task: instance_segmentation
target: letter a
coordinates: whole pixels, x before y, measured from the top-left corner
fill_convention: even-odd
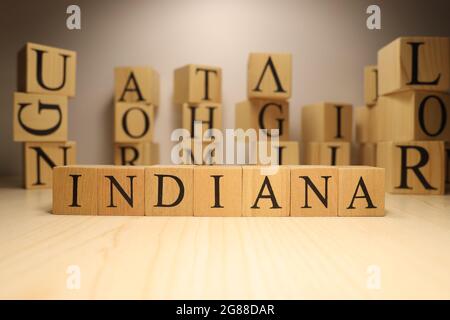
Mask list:
[[[277,88],[274,92],[281,92],[285,93],[286,91],[282,86],[277,72],[274,65],[271,57],[269,55],[269,57],[261,75],[261,76],[256,86],[253,90],[254,91],[261,92],[261,88],[260,87],[265,74],[269,67],[272,74],[276,84]]]
[[[347,208],[348,209],[355,209],[354,205],[354,200],[358,198],[365,198],[367,202],[367,206],[366,207],[367,209],[372,208],[377,208],[373,203],[371,198],[369,194],[365,183],[362,177],[360,177],[358,184],[356,188],[350,204]],[[357,195],[360,187],[363,192],[363,195]]]

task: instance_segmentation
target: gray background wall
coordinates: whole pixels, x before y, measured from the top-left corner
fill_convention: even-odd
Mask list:
[[[177,127],[178,115],[171,102],[174,69],[189,62],[216,65],[223,67],[224,128],[234,128],[234,104],[246,98],[246,65],[249,52],[270,52],[285,51],[293,53],[293,94],[290,106],[290,133],[293,140],[299,139],[300,107],[305,104],[325,100],[348,102],[358,105],[363,103],[362,69],[365,65],[376,63],[377,50],[400,35],[450,35],[450,1],[412,1],[338,0],[189,0],[55,1],[43,0],[37,1],[1,0],[0,5],[0,175],[16,175],[22,172],[22,144],[12,142],[12,94],[16,88],[16,52],[28,41],[75,50],[78,54],[77,96],[70,101],[69,122],[69,138],[78,142],[78,162],[85,164],[112,163],[113,115],[112,107],[113,85],[113,67],[121,65],[151,65],[159,71],[161,76],[161,106],[157,116],[155,140],[161,144],[161,161],[169,164],[171,144],[169,138],[172,129]],[[82,31],[70,31],[65,28],[66,8],[70,4],[80,4],[82,13]],[[371,4],[380,4],[382,12],[382,30],[371,31],[366,28],[366,7]]]

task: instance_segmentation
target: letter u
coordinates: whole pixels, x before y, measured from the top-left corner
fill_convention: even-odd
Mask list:
[[[62,68],[62,79],[60,85],[57,85],[53,87],[50,86],[45,84],[43,78],[43,74],[44,70],[43,65],[43,61],[44,53],[46,53],[46,51],[42,50],[34,49],[32,50],[36,52],[36,78],[39,85],[46,90],[55,91],[61,90],[65,85],[66,81],[67,67],[67,60],[69,57],[68,55],[60,54],[60,57],[61,55],[63,59]]]

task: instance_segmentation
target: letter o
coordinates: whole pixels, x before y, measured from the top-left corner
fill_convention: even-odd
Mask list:
[[[438,96],[434,95],[429,95],[422,100],[419,107],[419,124],[422,131],[427,135],[431,137],[435,137],[441,134],[444,130],[446,126],[447,122],[447,112],[446,107],[444,103]],[[434,132],[430,132],[426,127],[425,122],[425,117],[424,113],[426,105],[426,104],[429,99],[436,99],[438,102],[440,107],[441,115],[441,120],[439,128]]]
[[[122,120],[122,127],[126,134],[132,138],[136,139],[141,138],[146,135],[149,129],[150,125],[150,120],[148,116],[145,112],[145,111],[140,108],[136,107],[132,107],[127,110],[123,115]],[[143,114],[144,118],[144,129],[142,133],[140,134],[132,134],[129,129],[128,126],[128,121],[127,121],[129,113],[134,110],[140,111]]]

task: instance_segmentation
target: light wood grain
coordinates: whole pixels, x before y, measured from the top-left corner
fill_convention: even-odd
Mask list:
[[[117,67],[114,69],[115,89],[115,102],[128,102],[130,103],[141,102],[154,105],[156,108],[160,103],[160,80],[159,73],[151,67],[139,66],[135,66],[131,67]]]
[[[445,145],[445,177],[446,188],[447,186],[450,190],[450,142],[446,142]]]
[[[208,216],[212,217],[241,216],[242,212],[242,166],[197,166],[194,170],[193,174],[194,196],[194,203],[193,208],[194,216]]]
[[[235,109],[235,128],[240,128],[245,130],[250,129],[256,129],[254,130],[265,129],[269,130],[266,136],[270,136],[270,129],[279,129],[279,140],[285,141],[289,139],[289,101],[265,100],[260,100],[254,99],[252,100],[247,100],[236,104]]]
[[[253,148],[256,159],[256,164],[269,164],[270,160],[273,161],[273,164],[288,165],[300,165],[300,160],[299,141],[278,141],[277,143],[273,143],[269,140],[265,142],[259,142],[250,145],[251,148]]]
[[[193,180],[193,176],[194,166],[190,165],[173,166],[163,165],[158,165],[145,168],[145,214],[152,216],[193,216],[194,189]]]
[[[364,101],[366,105],[372,105],[376,104],[378,96],[378,70],[376,65],[372,65],[368,66],[364,66]]]
[[[357,146],[358,154],[358,163],[361,165],[372,166],[376,166],[376,148],[377,144],[375,143],[362,143],[364,144],[360,144]]]
[[[53,205],[52,214],[83,215],[97,215],[98,193],[97,182],[98,184],[97,167],[81,166],[66,166],[62,167],[57,167],[53,169]]]
[[[263,99],[286,100],[291,97],[292,89],[292,55],[288,53],[250,53],[248,61],[247,88],[247,96],[251,99]]]
[[[31,93],[51,94],[74,97],[76,88],[76,70],[77,56],[75,51],[63,49],[32,43],[27,43],[18,55],[18,86],[20,91]],[[38,58],[41,55],[42,70],[38,70]]]
[[[189,103],[211,102],[220,103],[222,102],[222,69],[218,67],[212,66],[190,64],[179,68],[174,71],[174,103],[178,104]]]
[[[115,142],[151,142],[152,140],[154,129],[154,113],[155,108],[153,105],[149,105],[145,103],[116,103],[114,107],[114,136]]]
[[[144,178],[145,176],[144,167],[136,166],[126,166],[119,168],[112,166],[101,166],[97,168],[98,204],[98,215],[106,215],[110,216],[119,215],[144,216],[145,212]]]
[[[377,116],[380,112],[379,111],[380,107],[377,105],[372,106],[363,106],[354,108],[355,128],[355,141],[361,143],[372,143],[377,141],[378,137],[378,132],[377,134],[378,127],[382,127],[384,129],[383,123],[379,123]]]
[[[206,130],[211,129],[215,129],[222,130],[223,127],[222,122],[223,106],[219,103],[211,103],[207,102],[196,104],[186,103],[182,104],[181,109],[181,114],[182,124],[180,128],[187,129],[190,133],[192,138],[194,138],[194,134],[196,134],[195,139],[203,139]],[[202,128],[199,132],[195,132],[195,128],[193,131],[195,121],[202,121]]]
[[[382,141],[402,141],[425,140],[439,140],[450,141],[450,95],[446,93],[418,90],[407,90],[401,92],[379,97],[378,103],[375,108],[379,108],[379,117],[378,121],[379,133],[378,138]]]
[[[14,141],[33,142],[31,141],[42,142],[48,141],[59,142],[68,141],[68,98],[64,96],[33,94],[18,92],[14,92],[14,108],[13,131]]]
[[[348,142],[352,142],[352,129],[353,109],[352,105],[347,103],[326,102],[319,103],[303,106],[301,110],[301,140],[307,142],[340,142],[344,141]]]
[[[305,164],[316,165],[350,165],[351,153],[350,142],[310,142],[305,144],[305,153],[306,157],[305,160]]]
[[[48,188],[52,188],[52,170],[54,166],[68,165],[72,165],[76,164],[77,146],[76,142],[72,141],[66,142],[28,142],[24,143],[24,185],[26,189]]]
[[[445,150],[443,141],[411,141],[409,142],[382,142],[377,144],[377,166],[382,167],[386,169],[386,192],[406,194],[443,194],[445,191],[445,160],[446,162]]]
[[[343,217],[357,216],[364,217],[385,216],[385,169],[381,168],[364,166],[348,166],[346,167],[340,167],[338,171],[338,182],[339,186],[338,191],[338,216]]]
[[[379,95],[384,95],[398,91],[409,89],[418,89],[445,92],[450,89],[450,85],[449,58],[450,54],[449,43],[449,38],[445,37],[400,37],[385,46],[378,51],[378,73]],[[413,45],[410,43],[421,43],[417,50],[418,54],[417,61],[417,79],[420,84],[411,84],[413,81]]]
[[[114,165],[151,165],[159,163],[159,144],[154,142],[139,142],[135,143],[114,143]]]
[[[242,193],[242,215],[249,217],[285,217],[289,216],[290,206],[290,169],[286,166],[243,166]]]
[[[202,141],[199,139],[190,139],[185,138],[181,143],[180,142],[178,155],[180,160],[180,164],[189,165],[198,165],[207,164],[209,165],[217,163],[216,154],[217,149],[215,144],[211,141]]]
[[[7,180],[1,177],[0,185],[0,298],[48,299],[102,299],[121,298],[152,299],[312,299],[348,299],[401,298],[450,299],[450,231],[450,196],[434,196],[386,195],[386,216],[381,218],[267,218],[139,217],[61,216],[51,215],[51,190],[20,190],[19,180]],[[66,286],[67,276],[66,271],[69,265],[79,265],[81,273],[81,286],[79,290],[69,290]],[[381,289],[367,289],[368,269],[372,265],[379,266],[381,273]]]
[[[290,195],[290,200],[291,206],[290,211],[290,215],[294,217],[299,216],[309,217],[316,216],[337,216],[338,210],[338,197],[339,193],[338,186],[338,169],[334,167],[308,166],[292,166],[290,172],[291,178]],[[316,190],[325,201],[323,203]],[[311,183],[317,189],[317,190],[312,189]]]

